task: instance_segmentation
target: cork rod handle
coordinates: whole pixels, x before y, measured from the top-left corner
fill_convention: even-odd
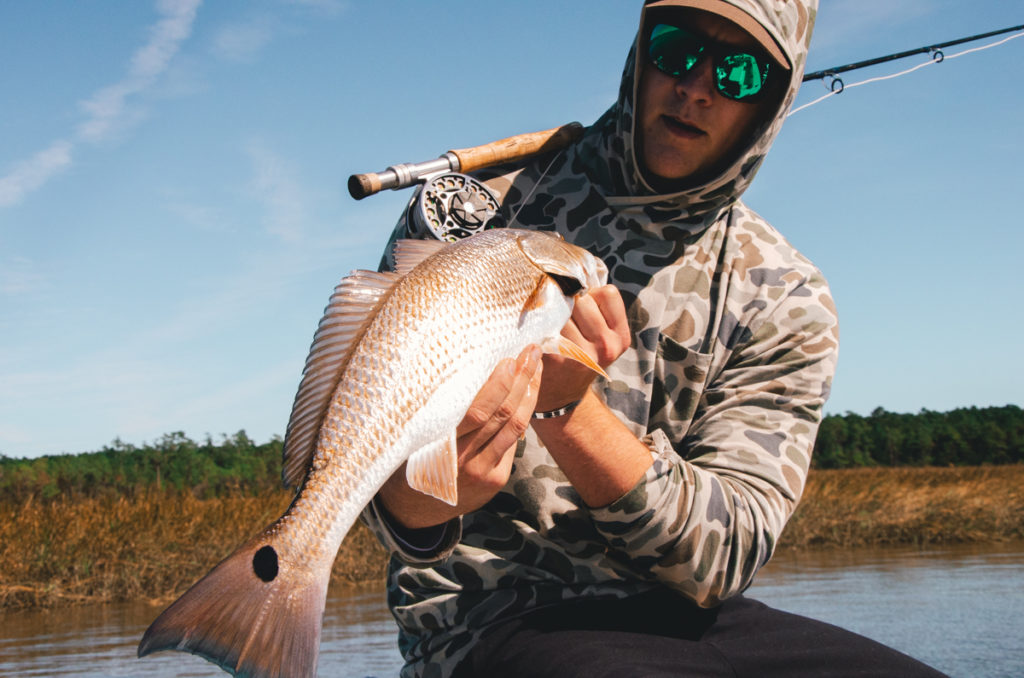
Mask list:
[[[556,128],[514,136],[477,147],[449,151],[459,159],[459,171],[468,172],[501,163],[521,159],[532,155],[561,149],[576,141],[582,136],[584,128],[579,122],[573,122]]]
[[[496,164],[525,158],[535,154],[557,150],[564,148],[582,137],[585,128],[578,122],[572,122],[553,129],[514,136],[477,147],[450,151],[438,158],[420,163],[395,165],[380,173],[352,174],[348,180],[348,189],[353,198],[359,200],[383,190],[404,188],[417,182],[422,177],[444,171],[467,172]]]

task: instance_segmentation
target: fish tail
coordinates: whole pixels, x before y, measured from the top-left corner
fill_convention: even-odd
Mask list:
[[[323,613],[330,570],[329,566],[318,568],[322,573],[290,566],[274,546],[269,530],[237,549],[163,612],[146,631],[138,647],[139,658],[156,651],[172,649],[189,652],[201,656],[234,675],[256,678],[278,678],[298,676],[315,677]]]

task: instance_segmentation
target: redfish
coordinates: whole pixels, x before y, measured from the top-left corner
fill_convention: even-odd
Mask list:
[[[530,344],[574,358],[601,372],[601,368],[579,347],[559,336],[572,311],[575,296],[605,283],[608,271],[598,258],[552,234],[499,228],[450,244],[437,241],[398,241],[395,272],[354,271],[337,286],[316,332],[293,407],[285,439],[283,478],[287,485],[301,485],[286,513],[231,554],[169,607],[149,626],[138,647],[139,656],[170,648],[200,655],[233,674],[263,678],[315,675],[324,606],[331,568],[340,544],[361,511],[388,478],[406,462],[406,480],[414,488],[453,505],[457,503],[456,428],[478,391],[501,360],[514,357]]]

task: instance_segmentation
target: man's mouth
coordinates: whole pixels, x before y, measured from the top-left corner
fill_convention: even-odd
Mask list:
[[[674,134],[690,138],[695,138],[706,134],[703,130],[690,123],[683,121],[667,115],[663,115],[662,120],[668,129]]]

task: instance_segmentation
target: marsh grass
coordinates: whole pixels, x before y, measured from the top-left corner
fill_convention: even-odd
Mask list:
[[[141,599],[167,603],[185,590],[234,549],[284,512],[293,494],[284,490],[261,496],[197,499],[190,493],[150,492],[133,497],[30,500],[18,505],[0,505],[0,559],[0,607],[29,607],[78,602]],[[387,555],[367,529],[358,523],[343,544],[332,573],[332,583],[382,580]]]
[[[1024,464],[1008,466],[872,468],[811,471],[803,499],[780,539],[780,548],[818,546],[851,547],[869,545],[1003,541],[1024,538]]]
[[[189,492],[150,491],[128,496],[0,502],[0,607],[26,607],[115,600],[150,600],[157,604],[171,601],[241,543],[283,513],[291,499],[291,492],[279,491],[257,496],[198,499]],[[780,549],[791,548],[995,541],[1024,538],[1024,464],[994,467],[813,470],[801,503],[781,538]],[[332,584],[383,580],[386,555],[369,531],[358,523],[345,540],[334,567]]]

